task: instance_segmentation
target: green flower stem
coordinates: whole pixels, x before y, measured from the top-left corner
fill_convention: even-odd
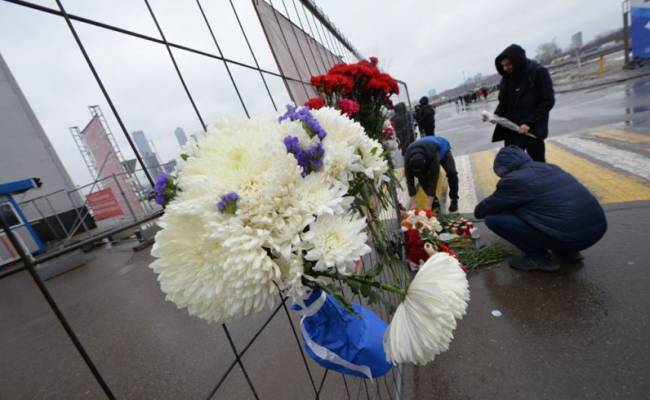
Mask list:
[[[400,295],[402,300],[406,297],[407,290],[395,286],[389,285],[374,281],[372,281],[356,276],[347,276],[340,274],[336,272],[334,273],[315,271],[312,270],[311,273],[315,276],[322,276],[330,278],[335,280],[346,281],[351,281],[359,283],[364,285],[369,286],[386,291],[396,293]]]

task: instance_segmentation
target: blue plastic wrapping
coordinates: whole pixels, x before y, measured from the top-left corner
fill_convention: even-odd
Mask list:
[[[387,361],[383,347],[383,339],[387,326],[385,322],[370,310],[358,304],[352,304],[353,308],[358,315],[351,314],[340,305],[336,299],[322,291],[314,291],[305,302],[305,307],[294,307],[301,312],[301,328],[305,349],[308,355],[323,367],[346,374],[371,379],[378,378],[384,375],[391,369],[392,365]]]

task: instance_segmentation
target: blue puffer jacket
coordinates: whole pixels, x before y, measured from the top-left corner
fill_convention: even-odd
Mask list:
[[[477,218],[482,218],[489,214],[505,212],[512,212],[533,227],[552,238],[570,244],[589,247],[601,238],[608,228],[604,212],[597,199],[579,182],[572,176],[557,166],[533,161],[529,155],[516,146],[510,146],[500,150],[494,161],[494,171],[501,178],[497,185],[496,191],[477,205],[474,213]]]

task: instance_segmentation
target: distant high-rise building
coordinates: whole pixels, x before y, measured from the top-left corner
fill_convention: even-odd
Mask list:
[[[174,132],[175,135],[180,146],[181,147],[183,147],[187,142],[187,137],[184,131],[181,127],[177,127]]]
[[[162,173],[162,170],[159,164],[158,159],[143,131],[133,131],[131,135],[138,151],[144,162],[146,167],[149,172],[154,178]]]

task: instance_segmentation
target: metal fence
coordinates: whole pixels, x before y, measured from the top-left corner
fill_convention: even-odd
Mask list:
[[[228,349],[219,353],[213,369],[223,372],[214,378],[214,383],[203,390],[207,399],[226,398],[244,393],[243,398],[267,398],[273,392],[263,388],[290,383],[289,398],[399,399],[402,385],[401,369],[395,368],[384,378],[371,381],[342,375],[322,369],[305,356],[297,328],[298,316],[290,311],[285,297],[279,295],[279,305],[267,314],[262,316],[249,326],[211,325],[213,332],[221,331],[223,335],[218,341]],[[250,62],[229,58],[214,33],[214,27],[204,8],[207,2],[186,2],[182,7],[194,7],[211,36],[207,39],[214,45],[213,49],[197,48],[168,40],[157,13],[160,3],[144,0],[144,5],[158,34],[150,35],[83,16],[69,13],[61,0],[55,0],[56,8],[19,0],[3,0],[3,2],[35,11],[34,15],[45,14],[57,17],[65,23],[111,112],[110,116],[118,126],[139,162],[144,167],[143,159],[137,152],[121,113],[90,53],[98,49],[89,49],[79,32],[91,27],[135,40],[147,46],[165,49],[177,81],[167,83],[180,85],[200,127],[204,129],[208,120],[201,110],[207,108],[204,101],[200,107],[195,92],[201,92],[191,81],[193,72],[184,71],[178,60],[190,55],[222,64],[225,69],[224,79],[229,81],[235,94],[229,101],[238,103],[246,117],[253,115],[260,96],[265,96],[274,110],[278,111],[287,95],[285,87],[270,84],[270,80],[299,81],[296,77],[285,76],[279,72],[261,67],[256,52],[250,42],[240,14],[246,2],[221,1],[219,11],[229,14],[233,28],[231,36],[241,36],[250,54]],[[133,220],[109,227],[100,234],[35,259],[25,252],[3,221],[2,225],[21,257],[23,264],[1,271],[0,282],[23,272],[28,272],[99,386],[107,398],[141,398],[141,394],[126,389],[116,376],[108,379],[82,342],[80,336],[68,320],[72,315],[64,316],[64,307],[59,304],[39,275],[36,267],[102,239],[153,221],[163,214],[161,210],[150,209],[146,215],[131,215]],[[307,0],[276,0],[276,4],[269,2],[278,11],[331,51],[350,62],[356,54],[354,50],[313,3]],[[260,372],[261,365],[274,365],[269,358],[259,360],[256,356],[258,343],[268,336],[271,343],[278,343],[278,352],[290,344],[298,356],[290,364]],[[395,243],[401,241],[396,209],[381,210],[381,215]],[[405,271],[401,265],[396,264],[382,273],[382,279],[386,282],[396,283],[405,279]],[[391,309],[399,299],[388,294],[382,306],[372,305],[385,320],[390,320]],[[364,258],[364,267],[374,265],[380,255],[376,251]],[[248,87],[252,78],[258,79],[263,91],[250,91]],[[63,398],[82,397],[77,393],[66,393]],[[153,185],[152,177],[145,168],[144,173],[149,183]],[[273,357],[273,344],[263,357]],[[244,69],[253,74],[241,74]],[[166,397],[163,389],[159,397]],[[79,224],[85,220],[79,215]],[[138,112],[134,110],[122,111],[129,113]],[[104,360],[112,356],[103,354]],[[295,57],[306,57],[304,53]]]

